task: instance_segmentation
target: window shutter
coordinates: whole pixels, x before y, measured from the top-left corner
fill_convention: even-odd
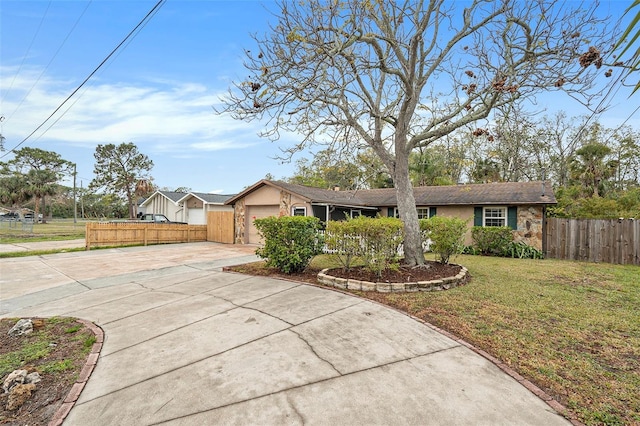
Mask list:
[[[389,207],[388,209],[387,216],[390,217],[394,217],[394,209],[393,207]]]
[[[483,226],[483,208],[481,207],[474,207],[474,226]]]
[[[515,206],[510,206],[509,208],[508,206],[507,220],[507,224],[511,229],[516,230],[517,228],[517,207]]]
[[[429,216],[430,218],[436,215],[437,214],[437,210],[436,207],[430,207],[429,212]]]

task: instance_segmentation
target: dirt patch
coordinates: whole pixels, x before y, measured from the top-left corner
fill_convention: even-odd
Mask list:
[[[3,383],[8,375],[15,370],[20,369],[39,373],[41,381],[35,384],[35,389],[30,397],[21,406],[14,410],[7,410],[8,394],[0,390],[0,424],[21,425],[47,425],[63,402],[79,375],[90,353],[96,338],[93,332],[84,324],[73,318],[32,318],[34,325],[33,332],[17,337],[9,336],[8,332],[17,322],[18,318],[0,319],[0,379]]]

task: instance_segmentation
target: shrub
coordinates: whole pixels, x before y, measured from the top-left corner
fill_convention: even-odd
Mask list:
[[[361,216],[355,219],[358,223],[363,239],[363,250],[361,256],[365,262],[365,266],[379,277],[381,277],[383,271],[388,269],[397,270],[399,266],[399,248],[403,241],[403,224],[400,219],[388,217],[370,218]]]
[[[463,247],[462,254],[471,255],[477,255],[481,254],[480,250],[479,249],[472,245],[467,245]]]
[[[355,259],[361,254],[362,238],[359,233],[357,228],[358,222],[350,219],[343,221],[328,221],[326,228],[325,241],[328,252],[335,256],[342,265],[344,269],[350,269]]]
[[[500,255],[506,251],[508,246],[513,240],[513,233],[510,227],[486,227],[474,226],[472,229],[472,237],[475,245],[483,255]]]
[[[540,259],[544,258],[543,252],[521,241],[517,242],[513,241],[506,246],[506,250],[500,256],[508,257],[526,259]]]
[[[439,216],[434,216],[428,219],[424,219],[420,220],[420,229],[431,241],[430,250],[438,254],[440,263],[448,264],[451,256],[456,254],[460,254],[464,248],[463,242],[467,227],[467,222],[460,218]]]
[[[288,274],[303,271],[314,256],[321,253],[323,242],[319,233],[320,223],[319,218],[298,216],[286,217],[271,217],[258,219],[254,222],[258,231],[264,240],[264,246],[256,250],[256,254],[262,258],[266,259],[266,264]]]
[[[397,269],[399,265],[399,257],[398,250],[403,240],[403,224],[399,219],[383,217],[374,218],[359,216],[359,217],[340,222],[331,221],[327,225],[327,248],[333,251],[345,268],[349,268],[356,257],[364,261],[365,267],[380,277],[385,269]]]

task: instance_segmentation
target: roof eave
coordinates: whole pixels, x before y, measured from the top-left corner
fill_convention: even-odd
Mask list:
[[[147,205],[147,202],[154,198],[156,195],[160,195],[168,200],[176,206],[178,206],[179,205],[177,201],[175,201],[168,197],[160,191],[156,191],[144,201],[140,205],[140,207],[143,207]]]
[[[272,181],[264,179],[260,180],[260,181],[236,195],[228,200],[224,202],[224,205],[229,205],[234,204],[240,199],[248,195],[263,186],[269,186],[277,189],[282,191],[283,190],[295,195],[307,202],[313,202],[310,198],[301,194],[291,190],[283,187]]]

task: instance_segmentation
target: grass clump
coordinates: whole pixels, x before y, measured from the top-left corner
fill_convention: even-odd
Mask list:
[[[51,352],[50,340],[38,338],[39,339],[29,339],[19,350],[0,355],[0,377],[3,377],[15,370],[28,364],[45,357]]]
[[[74,362],[69,359],[64,359],[66,360],[55,361],[43,364],[37,368],[43,373],[48,374],[58,373],[74,369],[76,368]]]

